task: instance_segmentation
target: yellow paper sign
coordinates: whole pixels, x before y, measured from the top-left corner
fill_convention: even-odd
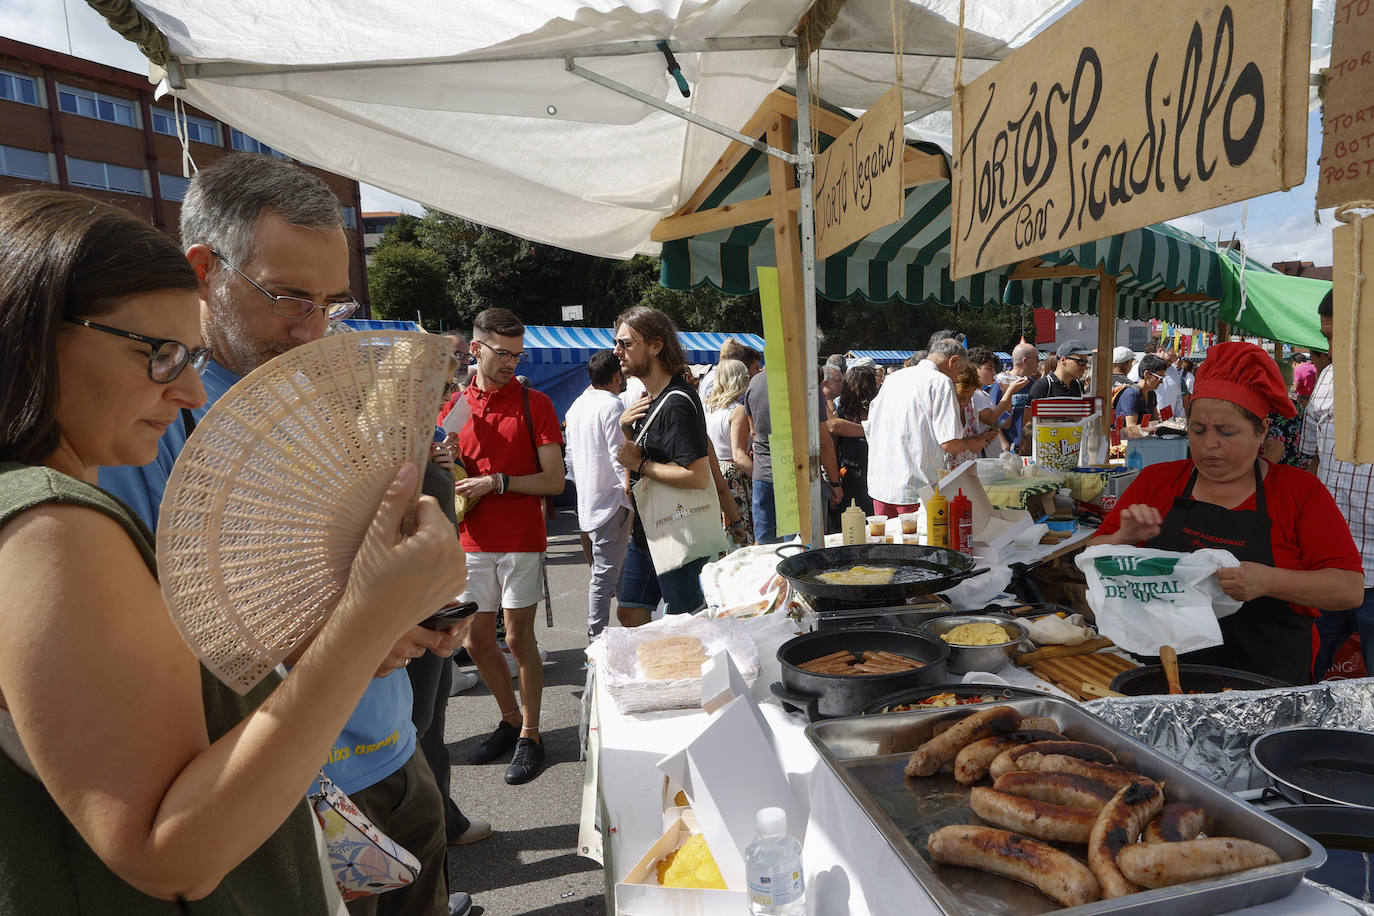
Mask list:
[[[768,384],[769,409],[772,431],[769,440],[773,477],[776,530],[778,536],[800,532],[799,496],[797,492],[790,406],[790,396],[787,378],[787,362],[782,325],[781,300],[777,268],[759,267],[758,271],[760,300],[765,342],[765,361]]]
[[[952,193],[952,275],[958,278],[1168,219],[1300,184],[1305,174],[1311,0],[1238,0],[1203,5],[1193,0],[1087,0],[954,96],[953,121],[956,162]]]

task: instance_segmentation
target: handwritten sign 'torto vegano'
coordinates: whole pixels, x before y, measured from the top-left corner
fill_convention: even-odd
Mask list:
[[[1306,110],[1311,4],[1297,0],[1238,0],[1204,5],[1191,0],[1088,0],[957,94],[953,108],[956,158],[951,236],[953,276],[960,277],[1171,218],[1302,183],[1306,168]]]
[[[894,86],[836,139],[816,160],[814,188],[817,259],[824,259],[874,231],[902,218],[904,205],[902,174],[905,147],[900,86]]]
[[[1351,201],[1374,198],[1374,34],[1374,3],[1369,0],[1339,0],[1334,17],[1331,55],[1323,106],[1323,138],[1316,199],[1318,207],[1332,207]]]

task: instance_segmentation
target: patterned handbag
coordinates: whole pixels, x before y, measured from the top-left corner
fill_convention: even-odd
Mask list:
[[[319,776],[320,790],[310,796],[311,805],[322,828],[335,880],[345,902],[411,885],[421,869],[419,861],[409,852],[373,825],[345,793],[321,772]]]

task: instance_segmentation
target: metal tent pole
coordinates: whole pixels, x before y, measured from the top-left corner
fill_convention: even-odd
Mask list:
[[[812,548],[824,547],[824,527],[828,493],[824,493],[817,483],[820,474],[818,396],[818,359],[816,311],[813,171],[814,153],[811,143],[811,102],[809,90],[809,63],[805,52],[799,44],[796,54],[798,133],[797,173],[801,200],[800,220],[801,230],[800,240],[803,289],[804,342],[806,358],[800,369],[806,373],[806,415],[808,463],[810,484],[808,497],[810,501],[810,531],[805,533]]]

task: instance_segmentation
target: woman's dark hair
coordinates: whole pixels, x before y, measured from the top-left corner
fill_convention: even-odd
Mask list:
[[[0,460],[39,464],[58,447],[59,433],[55,417],[58,392],[57,340],[64,317],[94,318],[112,310],[129,296],[171,289],[198,291],[198,278],[182,253],[167,236],[128,212],[74,193],[41,190],[22,192],[0,197],[0,356]]]
[[[838,412],[841,417],[858,422],[865,416],[872,401],[879,389],[875,370],[869,366],[850,367],[843,376],[842,387],[839,397]]]
[[[979,368],[990,363],[1000,367],[1000,361],[989,347],[977,346],[968,349],[968,361],[971,366]]]
[[[618,315],[614,327],[618,328],[623,324],[628,325],[646,341],[660,340],[662,346],[658,355],[658,360],[669,376],[678,375],[686,364],[686,359],[677,335],[677,330],[671,319],[664,312],[645,306],[635,306]]]
[[[1154,354],[1148,354],[1141,358],[1138,367],[1139,374],[1150,373],[1160,373],[1165,371],[1168,367],[1168,363],[1162,358]]]

